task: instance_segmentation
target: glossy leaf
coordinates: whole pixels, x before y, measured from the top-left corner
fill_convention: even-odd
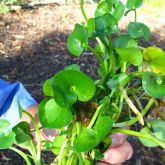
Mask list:
[[[138,45],[137,41],[133,39],[131,39],[131,37],[127,35],[122,35],[118,37],[117,37],[114,42],[116,48],[122,48],[131,47],[131,48],[135,47],[135,49]]]
[[[100,3],[99,4],[97,7],[96,12],[95,10],[95,15],[96,17],[104,15],[105,13],[109,13],[112,9],[112,2],[108,0],[105,0]]]
[[[94,35],[95,29],[95,19],[94,18],[90,18],[87,23],[87,29],[89,38],[90,37],[92,37],[93,33]]]
[[[53,97],[54,95],[52,85],[53,78],[51,78],[49,79],[44,82],[43,89],[44,93],[46,96],[50,96]]]
[[[153,130],[153,134],[156,138],[160,139],[160,140],[165,142],[165,121],[160,119],[153,119],[155,120],[151,120],[147,122],[147,125]]]
[[[32,142],[32,137],[30,133],[30,125],[26,122],[24,121],[20,123],[13,128],[13,131],[16,135],[15,140],[16,138],[16,143],[20,146],[25,148],[30,147],[30,143]]]
[[[143,52],[144,60],[149,62],[153,60],[159,56],[165,56],[165,52],[161,49],[157,47],[153,46],[152,46],[145,48]]]
[[[117,22],[113,16],[112,14],[108,13],[107,13],[102,16],[96,17],[95,20],[95,29],[98,36],[102,37],[106,35],[107,33],[111,33],[116,31],[117,27]]]
[[[124,87],[129,81],[129,77],[126,73],[122,73],[118,75],[116,75],[111,79],[107,82],[107,85],[110,89],[115,88]]]
[[[137,22],[130,22],[128,25],[128,35],[133,38],[136,39],[142,37],[147,41],[148,39],[149,41],[150,35],[150,31],[149,29],[145,24]]]
[[[138,8],[142,5],[143,1],[144,0],[127,0],[126,8],[127,7],[129,9],[134,9]]]
[[[136,66],[138,66],[142,63],[143,59],[143,55],[141,51],[142,50],[140,50],[137,48],[116,48],[116,50],[115,48],[116,52],[119,56],[120,63],[121,62],[127,62],[132,64]]]
[[[84,102],[89,100],[94,96],[95,92],[95,85],[93,80],[85,74],[79,71],[73,70],[63,70],[55,75],[53,80],[53,84],[54,94],[57,104],[63,107],[69,107],[77,101],[77,100],[84,101]]]
[[[82,152],[86,152],[94,148],[94,147],[98,145],[97,139],[96,136],[96,132],[92,129],[91,129],[84,127],[81,131],[77,138],[74,142],[74,147],[75,147],[77,151]]]
[[[61,107],[57,104],[53,98],[51,99],[46,102],[45,109],[45,114],[47,121],[51,126],[53,128],[61,128],[69,124],[73,118],[72,112],[71,108],[69,109]]]
[[[122,18],[123,14],[124,14],[125,8],[124,4],[120,1],[118,1],[115,6],[115,8],[113,12],[112,13],[115,19],[118,21]]]
[[[147,94],[153,97],[157,98],[161,98],[165,96],[165,76],[159,76],[155,73],[151,72],[145,72],[143,75],[142,80],[142,84],[144,89]]]
[[[15,133],[11,130],[10,125],[10,124],[7,120],[3,119],[0,119],[0,149],[6,149],[12,146],[15,141]]]
[[[80,66],[77,64],[72,64],[68,66],[63,70],[73,70],[80,71]]]
[[[111,129],[113,124],[113,120],[108,116],[100,116],[97,120],[95,126],[93,128],[96,132],[97,143],[99,144],[109,133]]]
[[[139,139],[143,145],[144,145],[148,147],[154,147],[159,146],[157,144],[150,140],[146,138],[139,138]],[[145,134],[152,134],[152,131],[147,127],[143,127],[145,128],[141,129],[140,133]]]
[[[67,41],[67,47],[70,53],[71,53],[76,56],[80,56],[81,54],[84,50],[88,42],[88,37],[87,30],[82,25],[78,24],[77,23],[73,31],[70,35]]]
[[[165,55],[161,56],[159,56],[154,59],[150,62],[150,64],[152,71],[156,73],[163,74],[165,73]]]
[[[57,136],[56,137],[53,142],[52,147],[53,149],[52,150],[55,155],[58,155],[60,152],[60,150],[63,144],[66,139],[66,134],[62,134]],[[66,149],[65,148],[64,152],[68,151]]]
[[[44,128],[53,128],[48,122],[46,118],[45,111],[45,106],[47,102],[49,99],[44,99],[44,101],[43,99],[39,105],[38,110],[38,117],[41,124]]]

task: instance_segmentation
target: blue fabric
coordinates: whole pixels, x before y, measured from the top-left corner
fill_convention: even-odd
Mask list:
[[[25,109],[33,105],[36,105],[37,103],[28,92],[20,82],[16,82],[11,84],[4,80],[0,79],[0,118],[1,118],[5,119],[9,121],[11,125],[12,126],[16,125],[19,119],[19,114],[18,103],[20,103],[20,104],[23,109]]]

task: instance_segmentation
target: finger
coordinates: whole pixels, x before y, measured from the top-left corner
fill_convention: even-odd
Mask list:
[[[120,164],[131,158],[132,154],[133,154],[133,150],[131,145],[126,141],[121,145],[116,147],[112,147],[111,149],[111,147],[104,153],[104,157],[103,161],[107,162],[111,164]]]
[[[127,136],[128,135],[120,133],[116,133],[111,135],[110,136],[111,140],[112,139],[111,147],[115,147],[120,145],[126,140]]]

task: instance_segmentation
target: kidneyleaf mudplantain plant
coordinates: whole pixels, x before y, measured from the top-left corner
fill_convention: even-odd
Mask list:
[[[77,64],[70,65],[49,79],[45,81],[43,88],[45,99],[39,104],[38,113],[39,120],[42,126],[40,130],[34,119],[28,112],[24,111],[32,120],[35,128],[37,144],[36,146],[32,140],[32,136],[29,125],[25,122],[20,123],[11,130],[7,121],[1,120],[0,135],[0,140],[4,144],[0,143],[0,149],[11,148],[23,156],[28,164],[30,164],[29,158],[32,158],[37,165],[42,164],[41,159],[41,145],[43,142],[43,150],[50,150],[57,156],[51,165],[67,165],[78,165],[96,164],[97,161],[102,159],[104,151],[112,144],[109,135],[115,133],[122,133],[138,137],[143,144],[149,147],[154,147],[159,146],[165,150],[165,117],[161,112],[160,103],[165,96],[165,52],[161,49],[154,46],[143,48],[139,41],[142,38],[147,41],[150,39],[150,30],[146,25],[137,21],[137,10],[142,4],[143,0],[128,0],[126,4],[118,0],[107,0],[97,1],[97,6],[93,18],[88,18],[84,9],[83,0],[80,0],[80,6],[85,22],[80,24],[76,24],[67,41],[67,47],[70,53],[77,57],[81,56],[86,51],[91,51],[98,61],[99,64],[97,69],[98,79],[94,80],[83,72]],[[40,132],[42,128],[57,129],[58,133],[53,141],[41,141]],[[135,14],[135,19],[128,24],[128,28],[126,33],[122,33],[117,25],[122,18],[129,13]],[[29,150],[30,155],[26,155],[11,145],[14,143]],[[158,114],[156,118],[148,118],[149,109],[156,108]],[[137,131],[131,129],[131,126],[139,122],[142,128]]]

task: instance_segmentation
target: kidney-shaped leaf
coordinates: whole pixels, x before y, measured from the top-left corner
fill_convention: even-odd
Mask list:
[[[154,147],[159,146],[157,144],[150,140],[146,138],[139,138],[139,139],[143,145],[144,145],[148,147]],[[147,127],[143,127],[145,128],[142,128],[140,132],[143,134],[152,134],[152,131]]]
[[[49,79],[44,82],[43,89],[45,95],[48,96],[52,96],[50,97],[54,96],[52,85],[53,78],[51,78]]]
[[[131,10],[134,9],[138,8],[142,5],[143,1],[144,0],[127,0],[127,2],[126,7]]]
[[[70,53],[71,53],[76,56],[80,56],[86,46],[88,42],[88,36],[87,31],[84,26],[80,25],[81,24],[76,24],[74,29],[72,33],[70,35],[67,41],[67,47]]]
[[[41,102],[41,103],[39,107],[39,119],[41,123],[44,127],[51,128],[61,128],[65,126],[70,123],[73,118],[73,117],[71,109],[66,109],[68,108],[61,107],[57,104],[53,98],[49,100],[47,100],[47,99]]]
[[[95,18],[95,29],[98,36],[102,37],[106,35],[108,33],[115,32],[117,28],[117,22],[113,16],[112,14],[108,13],[107,13],[103,15]]]
[[[74,147],[78,150],[76,151],[82,152],[86,152],[92,149],[96,146],[98,145],[97,139],[96,136],[96,132],[92,129],[83,127],[81,131],[77,138],[74,142]]]
[[[107,82],[107,85],[110,89],[115,88],[123,87],[127,84],[129,80],[129,76],[125,73],[120,73],[122,74],[116,75],[111,79]]]
[[[27,122],[23,121],[24,122],[21,122],[13,128],[13,131],[16,135],[15,140],[16,138],[16,143],[20,146],[24,147],[25,148],[30,147],[30,144],[32,140],[32,137],[30,133],[30,126]]]
[[[151,96],[156,98],[160,98],[165,96],[165,76],[160,76],[155,73],[151,72],[145,72],[143,75],[142,80],[142,84],[144,89],[147,94]]]
[[[143,52],[144,60],[149,62],[150,61],[151,61],[158,57],[159,56],[165,56],[165,52],[161,49],[157,47],[153,46],[152,46],[145,48]]]
[[[95,92],[95,85],[93,80],[85,74],[80,71],[72,70],[63,70],[55,75],[53,81],[53,87],[55,99],[58,105],[62,106],[63,107],[69,107],[77,101],[77,99],[81,101],[87,101],[91,99],[94,96]]]
[[[117,21],[120,20],[124,13],[125,9],[125,8],[124,4],[120,1],[118,1],[115,6],[114,11],[112,13],[115,18]]]
[[[6,149],[12,146],[15,141],[15,133],[11,130],[10,125],[10,124],[7,120],[3,119],[0,119],[0,149]]]
[[[160,119],[153,119],[155,120],[151,120],[147,122],[148,126],[153,130],[153,135],[162,141],[164,141],[165,143],[165,121]]]
[[[136,66],[138,66],[142,63],[143,59],[143,55],[141,51],[142,50],[140,50],[137,48],[133,48],[129,47],[131,48],[117,48],[115,49],[117,53],[119,56],[119,60],[122,62],[127,62],[132,64]]]
[[[137,39],[138,38],[143,37],[146,41],[149,40],[150,36],[150,30],[145,24],[137,22],[130,22],[128,25],[128,35],[133,38]]]
[[[152,60],[150,63],[151,68],[153,72],[161,74],[165,74],[165,55],[161,56],[159,56]]]
[[[61,128],[69,124],[73,118],[71,107],[70,109],[62,107],[61,107],[57,104],[53,98],[48,101],[47,102],[45,106],[45,112],[46,118],[48,122],[51,126],[51,127],[56,128]]]
[[[108,0],[105,0],[100,3],[99,4],[97,7],[96,12],[95,10],[95,15],[96,17],[104,15],[106,13],[110,12],[112,9],[112,2]]]
[[[111,129],[113,124],[113,120],[108,116],[100,116],[97,120],[95,126],[92,128],[94,129],[96,133],[97,143],[99,144],[109,133]]]

